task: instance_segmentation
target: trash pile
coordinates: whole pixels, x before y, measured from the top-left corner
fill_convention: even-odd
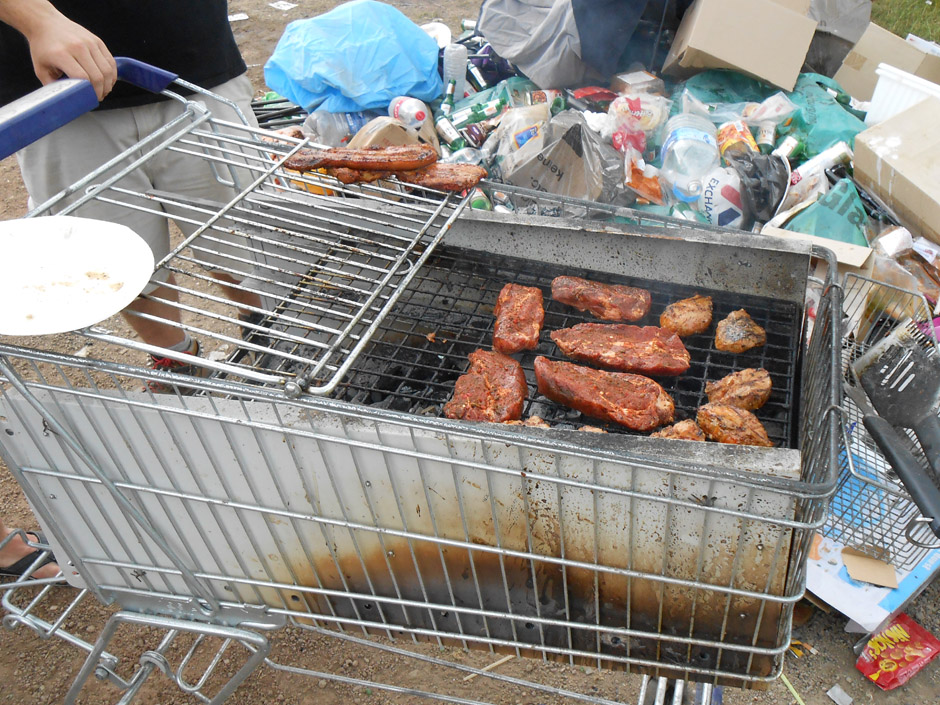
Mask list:
[[[264,71],[275,100],[292,100],[305,110],[301,130],[314,142],[329,146],[364,147],[426,142],[439,151],[442,162],[482,164],[489,178],[472,193],[471,208],[507,212],[532,210],[500,188],[501,183],[721,227],[768,233],[790,232],[823,238],[855,266],[865,259],[878,278],[925,295],[933,308],[940,298],[940,186],[911,152],[895,147],[903,143],[940,151],[930,119],[940,105],[940,86],[886,65],[896,51],[915,52],[924,60],[914,68],[921,75],[939,74],[940,49],[916,37],[904,40],[871,23],[833,76],[805,71],[807,53],[819,23],[807,16],[810,0],[699,0],[686,12],[675,32],[663,31],[656,37],[668,54],[652,68],[636,62],[604,79],[573,67],[563,50],[534,59],[538,31],[520,32],[519,19],[494,14],[493,3],[484,3],[479,20],[462,20],[459,35],[438,21],[419,27],[394,8],[372,0],[356,0],[315,18],[290,23]],[[741,42],[772,42],[760,53],[716,39],[707,27],[731,5],[742,25],[759,16],[761,27]],[[538,85],[530,76],[555,77],[569,85]],[[938,97],[916,103],[931,92]]]

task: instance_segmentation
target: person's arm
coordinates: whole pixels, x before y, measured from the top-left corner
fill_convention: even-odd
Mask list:
[[[63,76],[86,79],[92,83],[100,101],[111,90],[118,76],[114,59],[102,40],[88,30],[64,16],[46,0],[0,0],[0,20],[22,33],[29,43],[34,70],[41,83],[47,84]]]

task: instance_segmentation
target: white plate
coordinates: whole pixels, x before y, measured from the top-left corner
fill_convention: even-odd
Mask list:
[[[76,330],[99,323],[125,308],[145,287],[153,271],[154,261],[151,249],[141,237],[125,226],[103,221],[65,216],[48,216],[0,222],[0,334],[17,336],[50,334]]]
[[[444,49],[451,41],[452,37],[452,33],[448,26],[439,22],[432,22],[420,26],[424,31],[437,41],[439,48]]]

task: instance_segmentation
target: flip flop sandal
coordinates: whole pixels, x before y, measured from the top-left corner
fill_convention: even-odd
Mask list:
[[[0,567],[0,576],[4,576],[21,577],[44,551],[40,549],[35,550],[8,567]],[[26,532],[27,536],[34,536],[38,539],[33,543],[39,543],[48,545],[48,542],[42,533],[33,531]],[[36,569],[50,563],[55,562],[55,557],[50,551],[46,557]]]

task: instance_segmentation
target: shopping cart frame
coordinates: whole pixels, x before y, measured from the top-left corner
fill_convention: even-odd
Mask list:
[[[376,646],[370,635],[489,649],[675,677],[755,687],[771,682],[782,670],[793,606],[804,594],[809,543],[822,522],[833,489],[839,421],[838,359],[840,288],[827,279],[805,357],[800,416],[801,470],[797,479],[746,473],[733,448],[719,451],[727,466],[712,460],[651,457],[615,439],[600,439],[589,448],[565,431],[534,435],[523,429],[490,428],[339,402],[318,394],[311,375],[259,376],[233,362],[201,362],[218,374],[206,379],[156,373],[143,367],[0,344],[5,430],[16,442],[5,441],[1,451],[66,566],[69,581],[104,603],[121,606],[89,653],[66,702],[73,702],[90,674],[111,680],[129,702],[150,673],[159,670],[204,702],[221,703],[258,664],[324,678],[340,677],[271,661],[265,634],[286,624]],[[653,569],[601,553],[598,538],[588,538],[595,554],[568,555],[564,537],[560,547],[542,543],[552,534],[527,499],[532,493],[556,514],[566,505],[593,507],[595,526],[613,506],[651,515],[670,536],[687,531],[684,516],[702,529],[688,576],[680,576],[662,553],[661,568]],[[596,611],[593,624],[580,624],[568,604],[544,615],[538,605],[519,610],[505,571],[519,565],[538,587],[542,571],[555,571],[564,583],[588,577]],[[201,678],[187,679],[168,664],[163,654],[181,632],[216,639],[245,648],[244,665],[214,689],[207,688],[220,659],[214,658]],[[343,188],[327,178],[286,173],[279,157],[229,204],[209,213],[203,227],[157,265],[165,268],[227,216],[238,202],[274,177],[290,198],[316,207],[328,197],[310,190]],[[133,680],[122,679],[111,669],[106,648],[120,624],[144,624],[165,629],[168,638],[146,656]],[[653,623],[620,625],[605,624],[599,615],[605,580],[660,595]],[[217,487],[198,486],[194,458],[160,459],[171,447],[191,452],[210,439],[226,443],[243,480],[280,467],[269,486],[226,487],[219,450],[204,446]],[[398,263],[415,272],[458,217],[429,194],[414,197],[433,227],[419,227],[412,261],[404,256]],[[693,613],[707,601],[718,604],[716,631],[709,636],[666,633],[668,596],[690,595]],[[754,548],[754,561],[766,569],[763,585],[744,580],[745,558],[736,556],[715,584],[706,577],[706,542],[717,536]],[[476,607],[457,597],[444,551],[468,556]],[[491,489],[483,503],[495,533],[490,543],[473,535],[470,506],[476,499],[473,481]],[[298,488],[306,506],[277,494],[291,482],[305,484],[311,471],[300,458],[339,456],[318,466],[320,489]],[[196,546],[183,524],[210,516],[225,539],[220,546]],[[499,502],[517,495],[525,530],[511,541]],[[484,558],[502,571],[490,587],[506,597],[502,608],[474,572]],[[364,322],[377,325],[394,304],[381,293],[362,309]],[[450,503],[439,507],[427,486],[425,472],[450,480]],[[402,195],[392,183],[354,192],[367,203]],[[437,585],[425,577],[417,553],[429,550],[440,564]],[[91,329],[87,336],[147,353],[152,348]],[[264,549],[270,544],[285,559],[287,573],[272,572]],[[127,458],[105,443],[115,428],[129,442]],[[169,382],[174,392],[160,396],[138,390],[149,381]],[[4,603],[22,624],[39,625],[10,599]],[[404,521],[406,502],[417,501],[422,524]],[[464,517],[454,533],[441,529],[448,510]],[[697,654],[704,665],[664,657],[665,653]],[[253,554],[261,560],[262,575],[247,569],[242,561]],[[256,444],[262,463],[242,449],[241,435]],[[827,260],[835,271],[830,253],[817,249],[798,254]],[[338,497],[352,491],[357,510],[346,509]],[[180,429],[189,425],[195,445],[180,442]],[[225,568],[217,551],[238,553]],[[397,581],[407,573],[418,580],[406,589]],[[379,648],[427,660],[390,644]],[[463,666],[464,670],[500,680],[504,677]],[[313,551],[309,536],[320,534],[322,546]],[[317,566],[312,575],[297,575],[302,565]],[[604,701],[574,692],[566,695],[590,702]],[[280,157],[304,146],[290,141]],[[260,519],[266,539],[252,536]],[[85,197],[97,197],[105,187],[94,186]],[[368,325],[352,337],[368,340]],[[76,185],[76,191],[92,184],[100,175]],[[407,288],[407,271],[394,284]],[[144,435],[131,442],[131,425]],[[346,540],[344,555],[331,543]],[[526,684],[538,690],[555,691],[540,683]],[[112,547],[99,531],[118,539]],[[636,533],[632,518],[624,537]],[[300,561],[286,560],[299,547]],[[388,491],[377,497],[374,482]]]

